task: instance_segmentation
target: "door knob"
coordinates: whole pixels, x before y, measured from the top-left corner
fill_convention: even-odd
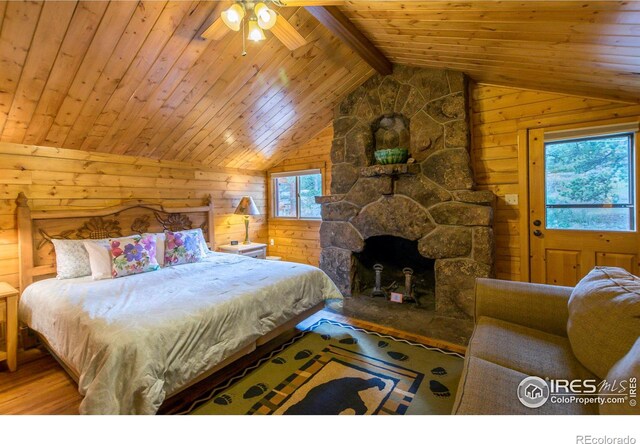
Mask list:
[[[542,233],[540,230],[534,230],[533,232],[534,236],[539,237],[543,234]]]
[[[541,221],[539,220],[534,220],[533,223],[533,225],[537,227],[541,226]]]

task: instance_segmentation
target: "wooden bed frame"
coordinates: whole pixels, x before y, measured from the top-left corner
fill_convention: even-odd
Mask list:
[[[177,231],[200,227],[211,249],[215,251],[214,228],[214,208],[212,198],[208,196],[202,206],[192,207],[169,207],[140,200],[128,201],[116,206],[92,210],[75,210],[31,211],[26,196],[21,192],[16,200],[20,271],[19,277],[21,293],[29,285],[37,280],[56,276],[55,253],[51,239],[95,239],[125,236],[147,232]],[[174,396],[187,388],[208,377],[282,334],[292,329],[300,322],[324,308],[323,302],[304,312],[238,351],[211,369],[168,396]],[[42,336],[38,335],[49,351],[77,384],[79,376],[75,370],[51,348]]]
[[[202,206],[173,208],[138,200],[128,201],[116,206],[86,210],[31,211],[25,194],[21,192],[16,200],[19,256],[19,277],[21,292],[35,280],[55,276],[56,272],[55,252],[50,239],[96,239],[127,236],[147,232],[161,232],[165,230],[177,231],[201,227],[211,250],[215,250],[214,223],[214,206],[210,195]]]

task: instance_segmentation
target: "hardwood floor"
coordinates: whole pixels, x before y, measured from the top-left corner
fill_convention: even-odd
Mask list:
[[[45,415],[77,415],[82,396],[78,393],[76,384],[50,354],[39,349],[33,349],[20,354],[17,372],[9,373],[5,367],[0,367],[0,414],[18,415],[22,414]],[[160,409],[159,414],[170,414],[180,411],[183,406],[195,400],[209,387],[215,386],[269,352],[294,335],[296,331],[288,332],[224,369],[165,402]],[[299,323],[298,328],[305,328],[323,318],[344,322],[362,328],[369,328],[401,338],[464,353],[464,347],[414,334],[347,317],[324,310]]]
[[[46,352],[38,349],[33,349],[19,355],[17,372],[10,373],[4,368],[0,369],[0,414],[29,414],[40,415],[44,414],[69,415],[78,414],[78,408],[82,399],[74,382],[52,356]]]

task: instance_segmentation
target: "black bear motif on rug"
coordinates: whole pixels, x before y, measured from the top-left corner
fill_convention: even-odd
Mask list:
[[[367,412],[367,408],[360,396],[359,392],[375,387],[382,391],[385,387],[385,383],[379,378],[374,378],[366,379],[354,377],[344,377],[346,378],[335,379],[319,385],[309,391],[305,398],[287,409],[283,414],[290,415],[336,415],[348,409],[354,410],[356,415],[362,415]]]

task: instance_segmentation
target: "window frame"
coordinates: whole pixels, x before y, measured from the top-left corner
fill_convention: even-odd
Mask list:
[[[588,129],[578,131],[572,136],[547,139],[543,140],[545,162],[544,173],[544,198],[545,230],[597,232],[616,233],[638,233],[638,219],[636,216],[638,209],[638,197],[636,191],[639,170],[635,167],[638,156],[638,151],[636,134],[637,132],[633,129],[618,131],[613,130],[609,131],[595,130],[589,135]],[[563,143],[578,142],[617,137],[627,137],[629,144],[629,195],[631,203],[625,204],[610,204],[606,203],[598,204],[548,204],[547,199],[546,154],[548,145]],[[630,229],[626,230],[612,230],[548,227],[548,209],[552,208],[625,208],[629,209],[629,217]]]
[[[322,217],[320,216],[316,218],[312,217],[302,217],[301,213],[300,180],[301,176],[316,175],[316,174],[320,175],[321,184],[320,182],[321,193],[324,193],[324,173],[322,168],[312,168],[310,169],[282,172],[272,173],[270,175],[270,188],[271,186],[270,196],[272,204],[271,207],[271,218],[275,219],[288,220],[315,221],[321,221]],[[295,177],[296,211],[296,216],[279,216],[277,211],[278,205],[278,197],[276,179],[285,177]]]

